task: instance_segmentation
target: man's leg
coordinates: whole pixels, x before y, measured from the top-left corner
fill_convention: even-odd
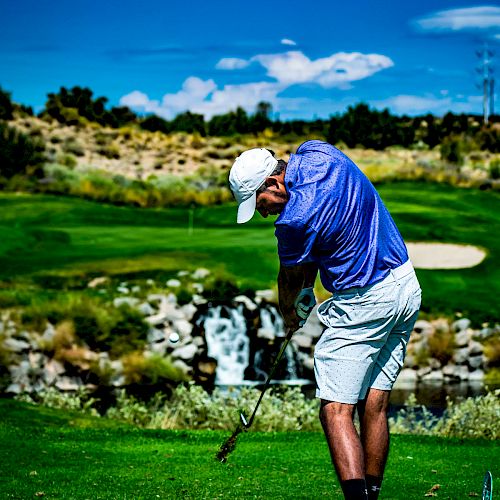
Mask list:
[[[361,441],[364,454],[365,474],[368,490],[370,500],[377,500],[383,476],[389,449],[389,434],[387,414],[389,403],[390,391],[385,391],[372,388],[368,392],[366,399],[358,403],[358,412],[360,421],[361,433]]]
[[[346,499],[351,500],[364,500],[368,498],[366,495],[365,470],[363,450],[359,436],[354,426],[353,419],[355,405],[321,400],[320,418],[330,451],[331,457],[338,476]]]

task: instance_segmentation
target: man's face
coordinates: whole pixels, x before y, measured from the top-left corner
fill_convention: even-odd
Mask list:
[[[265,190],[257,193],[256,202],[256,209],[262,217],[266,218],[269,215],[277,215],[281,213],[285,206],[288,200],[288,195],[284,187],[278,186],[271,186]]]

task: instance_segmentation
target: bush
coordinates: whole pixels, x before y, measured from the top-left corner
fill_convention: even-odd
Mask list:
[[[158,354],[153,354],[146,357],[142,351],[135,351],[124,356],[122,359],[125,379],[128,384],[155,384],[159,382],[179,382],[187,380],[183,372],[172,364],[172,360],[168,357],[164,357]]]
[[[485,395],[467,399],[457,403],[448,400],[448,405],[441,419],[435,416],[423,406],[417,405],[415,396],[411,395],[407,401],[404,409],[400,410],[395,417],[389,419],[390,428],[392,433],[427,435],[461,438],[479,438],[495,440],[500,439],[500,390],[495,390]]]
[[[464,162],[462,140],[460,137],[453,136],[449,136],[444,139],[440,147],[441,159],[455,165],[462,165]]]
[[[8,179],[17,174],[26,175],[39,175],[43,172],[41,165],[45,160],[43,153],[45,149],[44,143],[37,139],[33,139],[14,128],[0,122],[0,176]]]
[[[149,327],[140,312],[125,305],[117,308],[99,299],[82,295],[69,295],[57,301],[41,301],[33,303],[25,308],[21,316],[23,324],[31,326],[38,330],[43,329],[47,320],[54,325],[70,320],[74,326],[74,332],[78,340],[86,344],[90,349],[98,351],[109,351],[113,357],[118,357],[144,347]]]

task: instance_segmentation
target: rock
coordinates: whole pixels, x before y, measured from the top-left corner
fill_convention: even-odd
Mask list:
[[[190,344],[183,346],[176,349],[172,352],[172,357],[178,358],[183,360],[186,361],[191,361],[195,355],[198,349],[195,344]]]
[[[298,333],[296,333],[292,338],[292,342],[299,348],[303,349],[307,349],[311,348],[312,344],[312,338],[306,335],[302,335]]]
[[[441,363],[438,359],[434,358],[430,358],[429,361],[429,365],[432,370],[439,370],[441,367]]]
[[[160,313],[150,316],[146,317],[145,319],[149,324],[153,326],[157,326],[166,322],[167,322],[167,315],[161,312]]]
[[[481,331],[476,332],[476,336],[482,339],[485,339],[493,335],[494,333],[494,329],[486,327],[485,327],[480,330]]]
[[[175,279],[170,279],[166,282],[166,286],[172,288],[177,288],[181,286],[181,282],[179,280]]]
[[[421,380],[423,382],[430,382],[435,383],[439,382],[442,383],[444,379],[443,371],[439,370],[434,370],[429,373],[423,376]]]
[[[139,301],[139,299],[134,297],[118,297],[113,300],[113,303],[114,307],[118,308],[124,305],[126,305],[130,307],[133,307],[137,305]]]
[[[193,325],[188,321],[184,319],[178,319],[173,322],[173,329],[178,332],[181,337],[185,337],[190,336],[193,329]]]
[[[132,287],[131,290],[132,293],[139,293],[141,291],[141,287],[138,285],[136,285]]]
[[[471,322],[468,318],[462,318],[452,323],[451,327],[453,332],[459,332],[468,329],[470,326]]]
[[[143,302],[137,306],[137,310],[144,316],[150,316],[154,315],[156,311],[155,310],[148,302]]]
[[[427,339],[429,337],[433,334],[435,330],[433,325],[429,322],[424,320],[417,320],[417,321],[414,326],[413,331]]]
[[[462,330],[455,334],[455,345],[458,347],[463,347],[467,346],[470,340],[472,335],[470,330],[466,329],[467,330]]]
[[[471,341],[469,345],[469,354],[472,356],[482,355],[484,350],[483,345],[480,343],[476,341]]]
[[[460,380],[464,381],[469,379],[469,371],[467,367],[468,366],[457,366],[456,368],[456,372]]]
[[[397,379],[399,383],[416,383],[418,378],[417,372],[416,371],[412,369],[405,368],[403,369],[402,369]]]
[[[192,341],[194,345],[196,345],[198,348],[205,347],[206,344],[204,339],[200,336],[195,336]]]
[[[6,338],[3,342],[3,348],[12,352],[21,352],[26,350],[30,348],[30,344],[24,340],[20,340],[10,337],[11,338]]]
[[[130,293],[130,291],[127,287],[123,286],[120,286],[116,288],[119,293],[125,294],[125,295]]]
[[[469,348],[467,345],[466,347],[460,348],[455,350],[452,358],[455,364],[460,365],[462,365],[466,363],[469,357]]]
[[[469,382],[477,383],[478,382],[482,383],[484,379],[484,371],[479,369],[477,370],[475,370],[469,373]]]
[[[172,362],[172,366],[173,366],[178,369],[181,370],[184,375],[189,375],[192,371],[192,367],[190,366],[180,359],[177,359]]]
[[[0,335],[4,333],[5,331],[5,325],[3,321],[1,319],[0,322]]]
[[[274,302],[275,300],[276,295],[274,291],[272,290],[269,289],[265,290],[260,290],[256,291],[256,299],[260,299],[257,301],[260,302],[264,300],[268,302]]]
[[[52,359],[46,363],[42,372],[42,378],[47,385],[52,385],[56,380],[58,376],[65,372],[64,366],[58,360]]]
[[[185,277],[189,275],[189,272],[185,270],[182,270],[177,273],[178,278],[179,277]]]
[[[210,275],[210,271],[208,269],[204,268],[197,268],[192,274],[192,278],[195,280],[202,280],[206,278]]]
[[[201,294],[204,290],[204,288],[202,284],[198,283],[192,283],[191,285],[193,289],[197,294]]]
[[[151,344],[164,341],[167,337],[164,331],[153,327],[148,330],[147,341],[147,342]]]
[[[102,285],[107,284],[109,281],[109,277],[103,276],[101,277],[97,277],[91,280],[87,285],[88,288],[95,288]]]
[[[56,388],[62,391],[75,391],[79,389],[83,385],[81,380],[75,377],[63,376],[56,380],[55,385]]]
[[[44,331],[41,338],[46,343],[52,343],[55,335],[55,328],[51,323],[47,323],[46,329]]]
[[[28,354],[28,359],[30,366],[31,370],[38,370],[42,368],[45,364],[47,357],[41,353],[37,352],[30,351]]]
[[[182,306],[181,306],[180,310],[182,314],[186,320],[191,321],[193,317],[197,310],[197,308],[191,303],[189,303]]]
[[[467,363],[469,367],[473,370],[481,368],[485,365],[485,357],[482,355],[476,355],[474,356],[470,356]]]
[[[26,390],[26,386],[18,383],[11,383],[6,389],[6,393],[13,394],[17,394],[17,395],[21,394],[25,392],[31,392],[31,386],[28,385],[29,390]]]
[[[431,372],[431,370],[430,366],[426,366],[421,368],[417,371],[417,376],[419,380],[423,378],[423,377]]]
[[[408,369],[415,368],[417,367],[416,357],[411,354],[407,354],[405,358],[404,365],[404,367]]]
[[[314,371],[314,361],[313,357],[307,357],[302,361],[302,365],[304,366],[304,368],[312,372]]]
[[[245,306],[249,311],[253,311],[257,309],[258,307],[250,298],[244,295],[239,295],[232,300],[237,303],[243,303]]]

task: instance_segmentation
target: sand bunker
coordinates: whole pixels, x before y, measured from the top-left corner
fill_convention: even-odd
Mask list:
[[[426,269],[456,269],[473,267],[479,264],[484,258],[486,253],[479,248],[471,245],[465,245],[438,243],[407,243],[407,246],[410,258],[415,268]]]

